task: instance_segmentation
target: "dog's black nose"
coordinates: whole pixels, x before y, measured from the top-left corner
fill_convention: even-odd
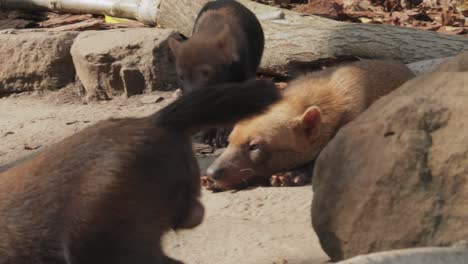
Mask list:
[[[213,166],[210,166],[207,170],[207,176],[211,179],[217,181],[215,180],[219,180],[223,178],[224,170],[225,169]]]

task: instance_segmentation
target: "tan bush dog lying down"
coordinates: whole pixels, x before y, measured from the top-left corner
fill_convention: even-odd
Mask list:
[[[197,226],[203,221],[204,209],[198,199],[200,194],[200,177],[197,163],[192,152],[190,133],[206,126],[230,124],[264,109],[280,97],[274,83],[263,81],[250,81],[242,84],[224,84],[197,91],[182,97],[157,113],[145,118],[112,119],[100,122],[44,150],[36,156],[0,174],[0,263],[16,264],[69,263],[181,263],[164,255],[160,243],[161,236],[169,229],[190,228]]]
[[[292,82],[286,90],[283,99],[271,107],[269,111],[238,123],[234,128],[229,138],[229,145],[222,155],[214,161],[207,171],[208,177],[201,178],[204,185],[214,190],[236,188],[261,181],[267,181],[274,173],[290,171],[271,178],[272,185],[301,185],[310,180],[312,172],[310,166],[303,166],[312,162],[340,128],[355,118],[376,100],[395,89],[415,75],[403,64],[397,62],[373,60],[367,60],[336,67],[308,74]]]
[[[208,85],[230,82],[242,82],[255,77],[262,57],[264,46],[264,34],[261,26],[254,13],[236,1],[230,0],[219,0],[206,3],[199,13],[194,25],[193,34],[189,40],[181,42],[173,38],[169,38],[169,45],[176,58],[176,68],[184,93],[199,89]],[[227,136],[230,130],[231,129],[213,129],[204,132],[202,140],[216,146],[223,147],[227,145]]]

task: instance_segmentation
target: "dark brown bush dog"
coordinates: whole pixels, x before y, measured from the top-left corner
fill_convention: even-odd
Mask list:
[[[255,77],[262,57],[264,46],[264,34],[261,26],[254,13],[235,0],[220,0],[209,2],[201,9],[195,22],[192,38],[183,42],[173,38],[169,38],[169,45],[176,58],[176,68],[184,93],[199,89],[211,85],[229,82],[242,82]],[[227,145],[227,138],[230,128],[224,129],[213,129],[204,132],[202,140],[214,146],[222,147]]]
[[[241,82],[254,78],[262,57],[264,46],[264,34],[261,26],[254,13],[235,0],[219,0],[206,3],[200,11],[196,20],[191,38],[183,42],[173,38],[169,38],[169,45],[176,58],[176,68],[185,93],[219,83],[234,82]]]
[[[225,84],[194,92],[181,98],[153,115],[143,118],[112,119],[100,122],[44,150],[39,154],[0,174],[0,264],[102,263],[181,263],[163,255],[160,238],[168,229],[191,228],[202,223],[204,208],[198,199],[200,195],[199,169],[191,148],[190,133],[205,127],[214,125],[231,124],[256,112],[261,111],[280,97],[273,83],[262,81],[251,81],[241,84]]]

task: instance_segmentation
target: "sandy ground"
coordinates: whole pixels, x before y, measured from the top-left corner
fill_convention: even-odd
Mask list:
[[[212,193],[204,190],[202,199],[207,209],[207,214],[203,224],[192,230],[169,233],[163,240],[167,254],[188,263],[219,264],[243,263],[248,264],[315,264],[324,263],[328,259],[321,249],[310,222],[310,211],[312,191],[310,186],[296,188],[284,188],[262,187],[235,192]],[[0,98],[0,171],[6,168],[7,164],[41,150],[45,146],[49,145],[100,120],[111,117],[142,116],[152,113],[174,99],[173,93],[165,92],[158,92],[129,99],[116,99],[106,102],[83,103],[79,97],[73,95],[74,87],[69,87],[60,92],[48,93],[44,95],[26,94]]]

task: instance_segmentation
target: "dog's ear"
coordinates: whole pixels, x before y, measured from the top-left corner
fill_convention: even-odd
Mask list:
[[[300,118],[299,119],[299,123],[303,130],[306,134],[308,137],[312,137],[316,135],[318,133],[320,133],[321,117],[321,112],[319,107],[315,106],[310,106],[312,107],[307,108]]]
[[[182,44],[182,42],[178,40],[173,37],[171,37],[168,39],[168,43],[169,47],[174,55],[175,56],[177,57],[179,55]]]
[[[235,62],[239,61],[239,55],[236,49],[235,41],[232,37],[231,31],[229,25],[225,25],[223,29],[218,35],[216,41],[217,48],[219,49],[228,61]]]

